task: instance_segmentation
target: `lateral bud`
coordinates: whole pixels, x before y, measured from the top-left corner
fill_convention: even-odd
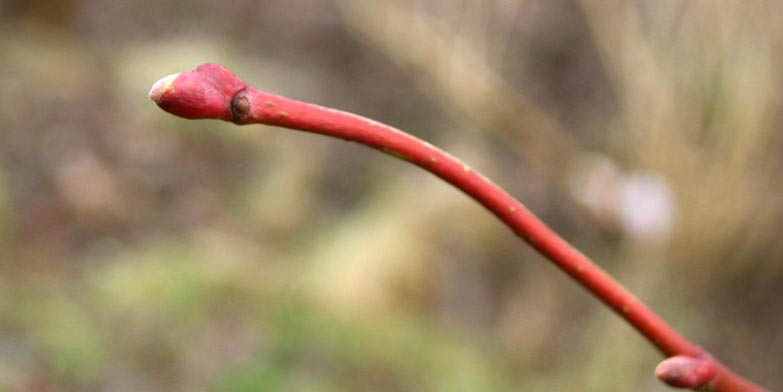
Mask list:
[[[695,389],[703,387],[713,380],[716,370],[714,361],[709,358],[700,358],[684,355],[677,355],[666,359],[659,363],[655,370],[656,376],[665,383],[673,387]]]
[[[240,92],[234,96],[231,105],[232,121],[237,124],[241,125],[246,123],[247,119],[251,112],[252,106],[250,99],[245,92]]]

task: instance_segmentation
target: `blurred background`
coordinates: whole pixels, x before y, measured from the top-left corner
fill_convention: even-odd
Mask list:
[[[352,143],[262,126],[239,127],[218,121],[186,121],[161,112],[146,96],[158,78],[208,62],[222,63],[250,82],[269,91],[354,112],[394,125],[445,148],[506,188],[691,339],[746,376],[774,390],[783,389],[783,39],[783,4],[778,0],[636,0],[475,1],[375,0],[163,1],[33,0],[0,2],[0,391],[666,391],[652,373],[661,356],[628,326],[534,252],[467,197],[416,168]]]

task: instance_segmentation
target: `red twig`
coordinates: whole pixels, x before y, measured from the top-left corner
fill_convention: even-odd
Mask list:
[[[214,64],[205,64],[192,71],[171,75],[162,79],[153,86],[149,96],[163,109],[178,116],[194,119],[203,118],[220,119],[240,124],[265,124],[322,134],[364,144],[410,162],[434,174],[458,188],[487,208],[526,242],[551,261],[633,326],[667,357],[656,369],[657,377],[672,386],[721,392],[750,391],[765,391],[762,387],[757,386],[733,372],[717,361],[708,353],[682,336],[608,274],[554,232],[523,205],[498,186],[454,157],[428,143],[394,128],[357,115],[293,100],[267,93],[247,84],[224,67]]]

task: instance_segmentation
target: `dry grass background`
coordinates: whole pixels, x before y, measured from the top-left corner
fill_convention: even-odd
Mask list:
[[[746,375],[774,390],[783,387],[783,184],[783,4],[779,1],[543,1],[297,0],[175,3],[35,0],[0,2],[0,391],[128,390],[489,391],[523,390],[666,391],[651,375],[659,355],[623,323],[526,247],[465,196],[409,166],[354,145],[276,129],[180,120],[164,114],[145,98],[148,88],[158,77],[205,62],[222,62],[256,85],[281,94],[357,112],[391,124],[443,146],[504,186],[691,338]]]

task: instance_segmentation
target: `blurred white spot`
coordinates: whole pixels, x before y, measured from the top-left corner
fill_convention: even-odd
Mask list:
[[[580,160],[569,180],[569,187],[574,199],[586,207],[598,221],[611,227],[618,227],[628,235],[636,239],[648,241],[665,240],[669,233],[676,214],[676,203],[669,186],[664,178],[652,172],[641,172],[627,173],[608,158],[598,155],[590,155]]]
[[[662,177],[650,172],[640,172],[628,176],[623,182],[619,192],[619,213],[622,225],[627,233],[638,238],[647,240],[664,239],[668,236],[671,226],[676,214],[675,200],[668,184]]]

